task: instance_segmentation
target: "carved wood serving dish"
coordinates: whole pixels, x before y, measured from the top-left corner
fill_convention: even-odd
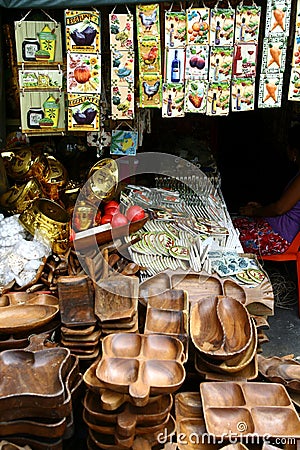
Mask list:
[[[57,408],[62,405],[66,397],[66,387],[64,381],[66,374],[70,368],[70,351],[65,348],[58,347],[39,350],[29,350],[34,347],[34,340],[31,340],[31,345],[23,350],[6,350],[0,353],[0,370],[3,375],[1,379],[0,390],[0,421],[5,420],[7,410],[15,410],[15,419],[22,417],[22,408],[31,408],[34,404],[36,409],[35,415],[37,413],[37,408]],[[35,338],[40,339],[41,335]]]
[[[265,357],[262,355],[258,355],[258,368],[260,373],[267,379],[272,382],[281,383],[287,388],[300,393],[300,363],[295,360],[291,358],[285,357],[279,357],[275,356],[269,357]]]
[[[53,320],[58,313],[59,310],[57,306],[42,304],[18,304],[11,306],[5,306],[0,308],[0,325],[1,333],[10,334],[33,330],[46,324]]]
[[[300,434],[300,419],[284,386],[278,383],[242,382],[212,382],[202,382],[200,385],[200,391],[204,414],[207,432],[213,434],[218,437],[222,436],[231,435],[235,433],[242,436],[251,435],[261,436],[268,435],[274,437],[292,437],[299,438]]]
[[[249,288],[250,287],[240,285],[231,279],[220,277],[217,274],[211,275],[203,271],[199,273],[191,271],[184,271],[180,269],[172,270],[168,269],[145,280],[140,285],[139,300],[145,307],[149,297],[164,293],[167,289],[181,289],[187,291],[190,303],[205,297],[212,295],[223,295],[235,298],[245,306],[251,314],[266,315],[274,315],[274,296],[272,286],[267,277],[257,286]]]
[[[219,296],[210,296],[194,302],[191,307],[190,316],[190,332],[191,338],[197,350],[207,356],[217,360],[227,360],[231,357],[236,356],[240,354],[249,347],[253,336],[253,331],[249,313],[245,307],[237,300],[231,297]]]
[[[106,279],[101,280],[95,287],[95,313],[101,322],[116,321],[132,319],[137,310],[138,299],[139,281],[138,277],[134,276],[129,276],[117,275]]]
[[[171,336],[154,334],[148,335],[128,333],[115,333],[103,338],[102,343],[103,356],[96,369],[96,376],[111,389],[124,393],[128,393],[132,398],[135,404],[139,406],[145,406],[149,400],[149,395],[155,395],[171,393],[177,390],[181,385],[185,378],[185,369],[183,365],[184,351],[182,342],[178,339]]]
[[[94,313],[94,293],[92,283],[89,277],[85,275],[80,276],[60,276],[57,281],[59,303],[61,319],[63,325],[72,327],[77,326],[88,326],[96,324],[97,319]]]

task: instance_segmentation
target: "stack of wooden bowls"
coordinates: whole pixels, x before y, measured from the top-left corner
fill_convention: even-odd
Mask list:
[[[236,377],[250,380],[256,378],[258,374],[257,365],[257,333],[255,324],[245,306],[235,299],[231,297],[219,295],[202,298],[192,304],[190,315],[190,334],[195,350],[195,369],[206,379],[216,379],[225,380],[229,378]]]
[[[155,334],[151,335],[126,333],[116,333],[104,337],[102,341],[102,358],[92,364],[84,374],[83,379],[88,389],[85,396],[83,418],[88,427],[89,432],[88,443],[90,449],[97,448],[109,448],[113,449],[126,448],[134,448],[135,441],[143,442],[143,448],[150,448],[157,444],[158,436],[162,433],[166,436],[172,436],[175,430],[175,421],[171,414],[172,402],[172,394],[180,388],[185,379],[185,369],[183,363],[184,357],[183,343],[175,337]]]

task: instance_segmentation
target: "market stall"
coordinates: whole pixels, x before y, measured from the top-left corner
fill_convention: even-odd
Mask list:
[[[291,1],[280,0],[262,5],[221,5],[217,1],[208,6],[149,4],[96,5],[99,9],[60,3],[57,10],[27,10],[20,16],[18,2],[1,5],[5,9],[16,8],[13,21],[5,23],[6,52],[11,76],[6,95],[10,102],[1,157],[7,183],[0,194],[0,371],[4,378],[0,391],[0,448],[35,449],[187,449],[283,449],[288,440],[292,450],[300,438],[299,399],[299,363],[291,357],[270,362],[261,355],[269,316],[274,315],[274,297],[270,278],[254,254],[244,254],[222,192],[222,181],[215,154],[210,147],[215,118],[281,106],[285,88],[285,69],[291,20],[297,11]],[[144,148],[151,140],[154,111],[168,121],[197,121],[201,134],[197,147],[192,139],[182,144],[182,132],[150,144],[153,148]],[[290,85],[296,84],[296,46]],[[297,87],[288,90],[289,100],[297,100]],[[170,141],[168,151],[164,151],[165,141]],[[295,35],[300,25],[295,21]]]

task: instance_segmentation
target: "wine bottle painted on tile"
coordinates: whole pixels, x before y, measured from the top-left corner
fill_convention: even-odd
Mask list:
[[[180,65],[180,61],[178,58],[178,52],[179,51],[175,50],[174,59],[172,60],[171,67],[171,82],[179,82],[180,80],[180,69],[181,69]]]

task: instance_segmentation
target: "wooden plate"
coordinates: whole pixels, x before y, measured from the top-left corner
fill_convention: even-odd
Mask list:
[[[12,333],[21,332],[29,330],[33,330],[51,321],[55,317],[59,310],[59,308],[55,306],[51,305],[31,305],[19,305],[4,307],[0,308],[0,328],[2,333]]]

